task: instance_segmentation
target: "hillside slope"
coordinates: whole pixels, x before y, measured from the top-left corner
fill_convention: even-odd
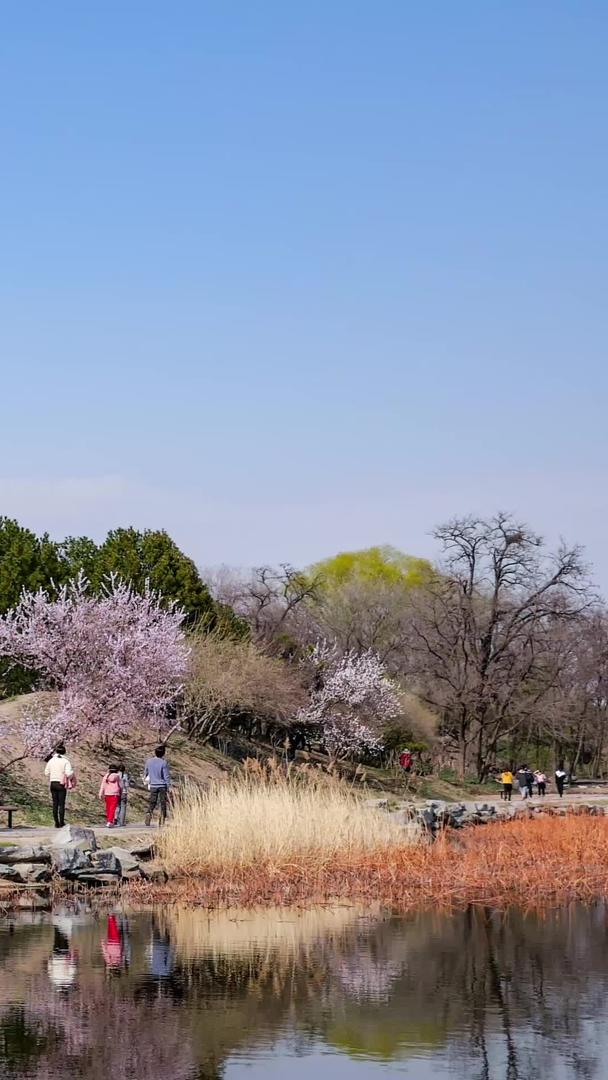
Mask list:
[[[157,743],[157,732],[142,730],[128,740],[117,740],[111,753],[88,744],[68,745],[68,753],[77,775],[77,788],[68,795],[68,819],[86,824],[102,824],[103,808],[98,796],[100,780],[109,765],[125,761],[130,774],[132,785],[128,819],[142,821],[147,797],[142,779],[143,765]],[[168,754],[173,780],[177,784],[186,779],[198,784],[226,777],[247,757],[268,758],[275,752],[269,744],[242,739],[234,740],[225,754],[176,734],[171,737]],[[461,786],[430,777],[410,782],[406,790],[401,773],[372,768],[357,773],[354,766],[344,764],[344,776],[351,780],[361,792],[375,795],[385,793],[396,798],[439,798],[449,800],[469,799],[478,795],[497,797],[495,784],[491,790],[474,785]],[[0,803],[19,806],[22,810],[16,817],[16,823],[49,824],[51,820],[48,785],[44,775],[44,761],[31,757],[16,764],[0,777]],[[24,696],[0,702],[0,727],[3,758],[2,765],[21,754],[24,748],[18,735],[20,710],[39,695]],[[319,755],[300,755],[312,764],[323,766],[326,761]]]
[[[69,745],[68,753],[77,775],[77,788],[68,795],[69,818],[88,824],[99,824],[103,819],[102,803],[98,799],[100,778],[110,764],[125,761],[133,782],[129,817],[142,820],[147,794],[142,781],[143,765],[156,743],[155,733],[143,730],[128,743],[116,739],[113,752],[108,753],[88,744]],[[44,776],[44,760],[29,758],[18,763],[0,778],[0,799],[3,804],[11,803],[23,808],[23,813],[16,816],[16,822],[38,824],[49,823],[50,813],[47,781]],[[235,763],[212,750],[196,745],[179,736],[173,736],[168,755],[174,780],[178,782],[186,777],[199,784],[224,775]],[[23,747],[17,733],[21,707],[37,695],[25,695],[0,703],[0,728],[2,732],[3,764],[22,753]]]

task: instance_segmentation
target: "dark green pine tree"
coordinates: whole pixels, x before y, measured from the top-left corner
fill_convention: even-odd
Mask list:
[[[63,581],[63,568],[57,545],[45,534],[39,537],[16,521],[7,517],[0,517],[0,614],[4,614],[18,603],[23,590],[34,591],[42,587],[50,589]],[[35,676],[30,672],[5,660],[0,660],[0,698],[29,691],[35,683]]]
[[[213,630],[217,620],[216,606],[193,561],[184,554],[165,530],[146,530],[142,532],[131,527],[117,529],[110,532],[98,552],[95,585],[113,572],[130,583],[138,592],[144,589],[146,581],[165,598],[177,602],[186,612],[189,625],[201,625]]]

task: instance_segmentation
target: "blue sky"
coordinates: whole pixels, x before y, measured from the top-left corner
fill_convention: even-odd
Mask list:
[[[288,560],[302,565],[340,549],[387,541],[413,553],[432,554],[431,526],[454,514],[512,509],[554,542],[561,535],[585,544],[603,588],[608,589],[606,390],[608,218],[608,9],[604,3],[370,0],[285,2],[25,2],[4,8],[0,48],[0,237],[0,341],[4,389],[0,439],[0,509],[41,530],[99,535],[118,523],[166,527],[200,565]]]

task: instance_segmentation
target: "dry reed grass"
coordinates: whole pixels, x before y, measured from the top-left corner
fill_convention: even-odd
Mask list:
[[[187,784],[177,797],[169,825],[160,835],[158,843],[159,857],[170,872],[185,875],[208,873],[231,873],[265,866],[279,871],[294,864],[307,866],[314,874],[337,859],[358,861],[364,853],[385,853],[402,846],[407,839],[405,830],[384,813],[365,808],[348,787],[338,781],[301,774],[289,780],[277,775],[269,778],[245,773],[227,782],[213,784],[206,791]],[[411,840],[418,838],[418,828],[412,822]]]
[[[392,844],[382,849],[350,847],[349,851],[334,850],[332,858],[309,858],[305,851],[282,859],[258,857],[243,864],[220,865],[187,881],[170,881],[166,887],[151,891],[139,886],[138,899],[176,899],[208,906],[307,903],[346,899],[355,902],[379,901],[395,909],[454,908],[472,905],[500,908],[515,906],[537,910],[576,901],[588,903],[608,894],[608,818],[574,815],[504,822],[441,836],[434,845]],[[265,827],[262,822],[253,822],[252,829]]]

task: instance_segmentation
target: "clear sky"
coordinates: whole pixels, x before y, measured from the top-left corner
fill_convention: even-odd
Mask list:
[[[388,542],[416,554],[432,554],[431,527],[453,514],[512,509],[548,537],[582,541],[608,591],[607,443],[608,79],[608,5],[602,0],[428,0],[310,0],[306,1],[23,0],[3,7],[0,40],[0,336],[2,363],[0,510],[55,535],[87,533],[98,537],[117,524],[166,527],[200,565],[288,560],[300,566],[341,549]]]

